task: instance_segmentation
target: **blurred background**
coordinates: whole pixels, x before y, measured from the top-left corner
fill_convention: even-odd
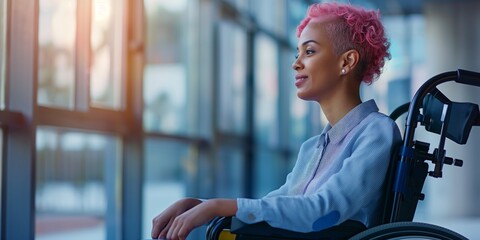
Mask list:
[[[0,239],[71,239],[142,239],[150,237],[151,219],[172,203],[183,197],[260,197],[281,185],[293,166],[298,149],[304,140],[321,132],[326,122],[318,105],[297,99],[292,64],[296,51],[295,29],[313,0],[5,0],[0,0],[0,70],[1,180]],[[410,99],[421,84],[436,74],[461,68],[480,72],[480,29],[479,0],[349,0],[352,4],[380,11],[391,45],[392,60],[387,63],[380,79],[369,86],[362,86],[362,100],[374,99],[385,114]],[[420,203],[415,220],[437,224],[454,230],[471,239],[480,238],[480,183],[477,172],[480,168],[479,130],[473,128],[469,143],[463,147],[447,141],[447,154],[465,160],[463,168],[446,167],[443,179],[428,179],[424,188],[426,199]],[[480,89],[447,84],[441,88],[452,100],[480,102]],[[203,227],[193,232],[189,239],[203,239]]]

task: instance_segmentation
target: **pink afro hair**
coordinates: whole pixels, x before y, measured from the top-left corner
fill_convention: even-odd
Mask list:
[[[386,59],[390,59],[391,55],[388,51],[390,44],[385,36],[385,32],[382,24],[380,21],[380,15],[379,11],[371,11],[356,7],[349,4],[327,3],[318,3],[310,6],[305,17],[297,28],[296,34],[298,38],[310,20],[325,16],[332,16],[337,20],[327,25],[326,30],[328,36],[332,42],[335,53],[339,55],[349,50],[354,49],[358,51],[360,55],[359,68],[357,73],[359,73],[363,82],[370,84],[380,76]]]

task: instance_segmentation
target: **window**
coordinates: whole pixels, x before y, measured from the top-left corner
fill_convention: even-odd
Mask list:
[[[38,90],[37,101],[39,105],[51,106],[65,108],[73,108],[74,104],[74,97],[76,62],[75,48],[76,44],[77,8],[77,0],[41,0],[39,3],[39,18],[38,41],[39,50],[38,57]]]
[[[92,13],[92,21],[90,42],[91,54],[92,52],[90,67],[90,96],[92,105],[100,107],[117,109],[121,108],[123,90],[122,86],[125,67],[122,62],[123,58],[123,41],[125,28],[123,22],[123,0],[93,0]]]
[[[293,47],[294,50],[297,45],[296,28],[304,17],[307,9],[309,5],[304,1],[287,1],[287,7],[286,5],[287,13],[287,29],[286,36],[294,48]]]
[[[255,181],[254,188],[254,196],[259,197],[263,196],[270,191],[280,186],[284,182],[283,170],[281,167],[282,158],[276,151],[280,144],[279,120],[279,91],[278,70],[279,56],[277,43],[265,34],[261,33],[255,37],[255,50],[254,55],[255,75],[254,120],[255,138],[259,146],[255,152],[254,177]]]
[[[167,208],[171,204],[187,195],[187,188],[186,183],[187,174],[191,173],[188,168],[192,163],[192,148],[187,144],[176,142],[147,138],[144,144],[144,158],[145,160],[143,194],[143,227],[142,238],[150,238],[151,228],[151,221],[155,216]]]
[[[255,43],[255,49],[254,53],[255,59],[255,95],[254,99],[255,113],[254,121],[256,138],[260,144],[271,146],[278,146],[278,96],[279,92],[278,79],[278,51],[276,43],[270,38],[264,34],[260,34],[256,36]]]
[[[175,1],[175,5],[170,1],[161,0],[163,1],[144,0],[147,30],[146,49],[146,59],[143,84],[144,88],[144,129],[148,131],[161,132],[171,134],[179,134],[186,135],[194,133],[195,129],[194,125],[192,121],[195,117],[194,95],[192,87],[195,85],[192,78],[187,78],[187,72],[186,59],[189,49],[186,43],[186,16],[187,6],[186,1]]]
[[[286,2],[291,2],[293,1],[277,0],[266,0],[258,1],[250,0],[250,8],[252,12],[258,20],[258,24],[269,31],[279,35],[284,35],[286,31],[286,23],[285,10]],[[300,2],[299,0],[294,2]]]
[[[246,40],[246,34],[244,30],[238,26],[230,22],[223,21],[219,25],[219,47],[218,51],[219,55],[218,66],[219,75],[218,86],[218,96],[219,100],[216,103],[219,109],[217,119],[218,127],[222,132],[226,132],[240,134],[244,134],[246,130],[246,73],[247,69],[246,64],[247,51]]]
[[[36,190],[35,199],[36,208],[35,225],[35,239],[48,239],[57,238],[69,239],[80,235],[84,238],[93,239],[116,239],[115,234],[107,232],[106,223],[113,224],[117,222],[116,210],[118,207],[117,190],[120,185],[118,178],[120,167],[117,154],[119,150],[118,140],[112,136],[74,131],[58,128],[42,127],[37,130]]]
[[[245,181],[244,173],[245,171],[245,158],[243,154],[242,149],[238,147],[228,146],[223,145],[218,154],[217,158],[218,160],[216,168],[218,169],[216,175],[217,176],[216,183],[216,196],[226,198],[231,198],[244,197],[245,195],[244,189]]]
[[[121,109],[123,92],[122,87],[124,67],[123,60],[124,53],[123,48],[124,32],[123,1],[103,0],[84,1],[68,0],[40,0],[39,5],[39,20],[38,43],[39,48],[38,63],[38,90],[37,101],[39,105],[70,109],[81,107],[83,111],[90,105],[97,107],[116,109]],[[87,19],[91,15],[91,22]]]

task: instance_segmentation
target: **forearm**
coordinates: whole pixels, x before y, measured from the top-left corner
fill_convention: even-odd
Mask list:
[[[187,210],[192,208],[202,203],[202,200],[195,198],[185,198],[181,200],[181,204],[186,207]]]
[[[223,217],[233,216],[236,214],[237,210],[237,203],[236,199],[212,199],[203,203],[203,204],[207,204],[212,211],[214,215],[214,216],[218,217],[225,216]]]

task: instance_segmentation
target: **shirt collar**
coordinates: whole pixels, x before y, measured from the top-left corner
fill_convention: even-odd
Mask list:
[[[379,110],[374,100],[370,100],[360,104],[347,113],[339,122],[332,127],[329,122],[322,132],[326,139],[323,141],[329,142],[336,143],[343,139],[347,134],[365,118],[371,113]]]

